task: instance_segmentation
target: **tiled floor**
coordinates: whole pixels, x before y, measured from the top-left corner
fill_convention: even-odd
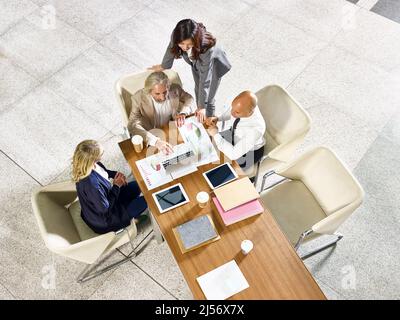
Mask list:
[[[371,10],[372,11],[390,19],[396,22],[400,23],[400,2],[396,0],[379,0],[374,6]]]
[[[400,253],[399,248],[400,196],[399,160],[400,154],[400,24],[396,23],[400,11],[392,12],[398,1],[380,0],[347,1],[343,0],[232,0],[186,1],[146,0],[142,1],[106,0],[69,1],[59,0],[0,0],[0,224],[0,299],[191,299],[191,294],[166,244],[158,245],[153,239],[137,259],[82,285],[74,281],[84,265],[50,253],[44,245],[31,210],[30,197],[32,191],[41,185],[68,179],[72,154],[76,143],[87,138],[100,139],[106,147],[106,164],[128,173],[129,169],[117,145],[121,132],[121,119],[112,86],[118,77],[160,62],[173,27],[180,18],[192,17],[205,23],[228,53],[233,67],[222,82],[217,98],[221,107],[243,89],[256,90],[270,83],[280,83],[307,109],[313,120],[312,129],[298,153],[314,146],[324,144],[334,149],[353,171],[366,191],[365,202],[339,230],[345,237],[335,248],[306,260],[306,264],[327,296],[332,299],[371,299],[400,298]],[[175,64],[187,90],[194,91],[190,69],[181,61]],[[110,262],[128,253],[128,248],[122,248],[109,257]],[[140,231],[138,241],[151,229],[147,223]],[[55,275],[54,283],[48,281],[50,275]],[[48,13],[55,12],[55,19]]]

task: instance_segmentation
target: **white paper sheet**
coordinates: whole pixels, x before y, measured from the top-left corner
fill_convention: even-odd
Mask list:
[[[224,300],[245,289],[249,287],[249,285],[243,274],[237,264],[235,260],[229,262],[197,278],[197,280],[204,294],[208,300]]]
[[[164,168],[161,164],[159,157],[158,158],[157,154],[135,162],[141,175],[146,185],[148,190],[151,190],[155,188],[165,184],[173,180],[170,174],[167,174]]]

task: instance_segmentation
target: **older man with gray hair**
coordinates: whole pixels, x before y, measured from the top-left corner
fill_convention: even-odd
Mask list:
[[[170,120],[175,120],[178,126],[183,125],[186,116],[194,112],[195,107],[193,97],[182,89],[178,84],[171,84],[167,75],[163,72],[153,72],[146,78],[144,88],[136,92],[132,97],[132,110],[129,117],[128,128],[131,135],[141,135],[148,145],[154,146],[165,154],[172,152],[172,146],[154,135],[149,130],[156,128],[160,128],[169,123]]]

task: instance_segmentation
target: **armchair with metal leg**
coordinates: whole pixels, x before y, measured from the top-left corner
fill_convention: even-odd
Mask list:
[[[264,150],[264,156],[259,162],[245,171],[246,174],[251,177],[255,176],[255,186],[257,183],[260,173],[269,171],[279,167],[291,159],[296,149],[303,141],[311,126],[311,119],[309,115],[293,97],[283,88],[278,85],[269,85],[256,92],[258,100],[258,106],[263,117],[266,123],[266,131],[264,136],[266,143]],[[263,189],[266,177],[263,176],[262,186],[261,190]]]
[[[361,204],[364,196],[364,191],[357,180],[336,155],[333,151],[325,147],[318,147],[306,153],[296,160],[267,174],[267,178],[275,173],[285,178],[270,186],[261,192],[261,197],[264,204],[270,211],[297,251],[303,243],[324,235],[334,236],[331,241],[300,256],[305,259],[334,245],[343,237],[336,231]]]
[[[129,138],[130,136],[127,127],[130,113],[131,113],[132,104],[131,97],[139,90],[144,88],[144,84],[146,79],[153,71],[145,71],[143,72],[126,75],[120,78],[115,84],[115,91],[118,102],[121,109],[123,121],[123,126],[125,138]],[[179,75],[174,71],[169,69],[163,71],[168,77],[172,81],[170,82],[182,86],[182,84]]]
[[[90,229],[81,218],[80,213],[80,207],[74,182],[67,181],[43,187],[36,191],[32,195],[32,207],[43,239],[47,248],[54,253],[88,264],[78,278],[78,282],[84,282],[124,263],[135,257],[138,249],[145,240],[150,240],[151,231],[135,248],[133,245],[133,240],[137,235],[136,225],[133,223],[127,227],[116,232],[109,232],[105,234],[97,234]],[[129,242],[132,248],[132,252],[126,257],[100,270],[93,272],[95,268],[103,263],[106,259],[103,258],[117,248]]]

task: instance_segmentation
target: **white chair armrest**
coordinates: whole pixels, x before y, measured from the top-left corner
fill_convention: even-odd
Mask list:
[[[312,226],[312,230],[317,233],[322,234],[333,234],[347,218],[351,215],[354,210],[358,208],[362,202],[362,198],[358,201],[352,202],[352,203],[338,210]]]
[[[302,135],[293,140],[279,145],[269,152],[268,156],[271,158],[284,162],[288,162],[292,157],[297,147],[300,146],[304,139],[308,131]]]

